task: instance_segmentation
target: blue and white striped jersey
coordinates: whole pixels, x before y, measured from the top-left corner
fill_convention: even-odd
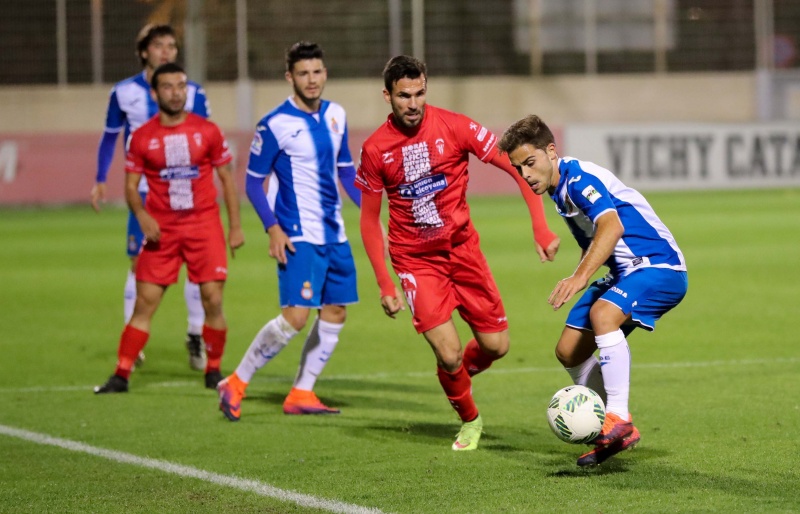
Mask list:
[[[150,95],[150,85],[146,79],[145,71],[142,72],[117,83],[111,91],[106,116],[105,133],[99,149],[97,181],[104,183],[112,160],[118,132],[124,131],[126,149],[130,134],[151,118],[158,113],[158,104]],[[207,118],[211,115],[204,89],[197,82],[187,81],[187,98],[185,106],[185,110]],[[146,193],[148,189],[146,180],[142,177],[139,186],[140,192]]]
[[[247,171],[249,175],[263,179],[272,173],[268,193],[269,204],[282,229],[292,241],[301,241],[320,245],[347,241],[341,212],[342,203],[338,185],[338,168],[354,166],[348,145],[348,133],[345,109],[337,103],[322,99],[319,111],[312,114],[299,110],[291,96],[258,123],[251,148]]]
[[[142,72],[117,83],[111,90],[109,103],[107,111],[105,128],[107,132],[118,133],[124,129],[126,142],[131,132],[158,113],[158,105],[152,98],[150,94],[150,85],[146,80],[144,70]],[[209,118],[210,114],[205,92],[201,86],[195,82],[187,81],[187,98],[184,110]]]
[[[555,192],[551,197],[555,202],[557,211],[565,220],[580,247],[586,251],[595,233],[595,222],[600,215],[612,210],[616,210],[624,228],[623,234],[606,264],[615,277],[624,276],[642,267],[657,267],[685,271],[686,267],[684,257],[672,234],[659,218],[645,198],[636,190],[628,187],[607,169],[590,162],[565,157],[558,160],[560,179]]]

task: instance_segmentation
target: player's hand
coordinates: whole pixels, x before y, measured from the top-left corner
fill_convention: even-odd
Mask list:
[[[560,245],[560,238],[555,237],[552,241],[547,247],[548,248],[544,248],[538,243],[536,243],[536,251],[539,256],[542,263],[549,261],[554,261],[555,256],[559,249]]]
[[[558,282],[548,298],[548,303],[553,306],[553,310],[557,310],[566,303],[577,293],[582,290],[588,285],[588,281],[573,275]]]
[[[394,319],[399,311],[406,309],[402,294],[401,296],[396,290],[394,296],[388,295],[381,297],[381,304],[386,315]]]
[[[235,258],[235,250],[243,246],[245,242],[244,236],[243,232],[241,228],[237,228],[229,231],[228,240],[229,246],[231,250],[231,254],[232,258]]]
[[[93,186],[90,194],[91,196],[91,204],[94,210],[99,213],[101,209],[101,204],[106,204],[106,183],[97,183]]]
[[[159,242],[161,234],[160,227],[155,219],[145,211],[136,217],[138,220],[146,241],[155,243]]]
[[[294,254],[295,248],[289,238],[277,223],[270,227],[267,232],[270,238],[270,244],[269,255],[277,260],[281,264],[287,264],[286,250]]]

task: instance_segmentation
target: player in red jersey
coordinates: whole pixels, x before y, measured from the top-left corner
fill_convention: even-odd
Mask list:
[[[412,57],[400,56],[391,59],[384,69],[384,98],[393,110],[387,121],[364,142],[356,183],[362,191],[361,230],[364,245],[380,286],[383,310],[392,318],[405,307],[386,267],[380,217],[382,194],[386,190],[389,206],[389,256],[412,312],[415,329],[424,335],[436,356],[439,380],[444,392],[464,424],[451,448],[456,451],[477,449],[483,424],[471,392],[471,378],[507,353],[509,346],[507,318],[498,290],[479,244],[479,237],[472,223],[466,197],[469,153],[498,167],[517,181],[530,211],[537,251],[542,262],[553,260],[560,243],[559,238],[548,229],[541,201],[519,177],[506,156],[498,153],[496,136],[478,123],[465,116],[426,104],[427,74],[425,64]],[[469,325],[475,337],[463,349],[451,315],[455,309]]]
[[[153,74],[151,87],[159,106],[159,113],[133,133],[128,144],[125,191],[127,203],[141,225],[145,240],[136,265],[137,297],[133,314],[121,335],[116,371],[104,385],[95,387],[95,394],[127,392],[131,369],[136,358],[147,342],[152,318],[162,299],[167,287],[177,281],[180,266],[186,262],[189,280],[199,284],[205,315],[203,334],[208,357],[205,372],[205,386],[213,390],[221,379],[220,364],[225,344],[227,328],[222,309],[223,287],[228,272],[224,231],[221,224],[213,171],[215,167],[223,190],[229,222],[228,243],[232,252],[245,244],[240,222],[238,194],[231,165],[232,157],[220,129],[213,123],[200,116],[184,111],[188,78],[180,66],[170,62],[157,68]],[[143,174],[151,190],[144,205],[138,192],[138,183]]]

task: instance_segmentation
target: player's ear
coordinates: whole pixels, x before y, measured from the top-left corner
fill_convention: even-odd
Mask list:
[[[553,159],[557,158],[557,151],[556,147],[554,143],[549,143],[546,149],[546,152],[549,159]]]
[[[285,77],[288,82],[293,85],[294,85],[294,83],[292,75],[290,71],[286,71],[285,73]]]
[[[391,102],[391,94],[388,90],[384,88],[383,91],[383,95],[386,102],[390,104]]]
[[[150,93],[151,98],[157,103],[158,103],[158,99],[156,91],[151,87],[149,91]]]

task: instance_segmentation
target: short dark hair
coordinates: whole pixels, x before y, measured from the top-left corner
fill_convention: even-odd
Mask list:
[[[498,144],[499,149],[505,153],[509,153],[526,144],[531,144],[534,148],[545,150],[550,143],[555,144],[555,139],[553,133],[540,117],[536,115],[529,115],[511,125],[503,134]]]
[[[141,29],[137,37],[136,44],[136,53],[141,62],[142,66],[146,66],[147,62],[142,56],[142,52],[146,51],[153,39],[164,36],[172,36],[177,42],[177,37],[175,31],[170,25],[162,24],[148,24]]]
[[[411,56],[402,55],[391,58],[386,64],[383,71],[384,84],[387,91],[391,93],[394,84],[398,81],[403,78],[415,79],[421,76],[427,81],[427,69],[425,63]]]
[[[151,80],[151,87],[153,90],[157,90],[158,83],[158,79],[159,75],[163,74],[172,73],[184,73],[185,75],[185,70],[181,66],[176,63],[165,63],[154,70]]]
[[[305,41],[299,41],[287,49],[285,55],[286,67],[286,71],[291,72],[295,63],[301,60],[316,59],[324,60],[324,53],[321,47],[316,43]]]

